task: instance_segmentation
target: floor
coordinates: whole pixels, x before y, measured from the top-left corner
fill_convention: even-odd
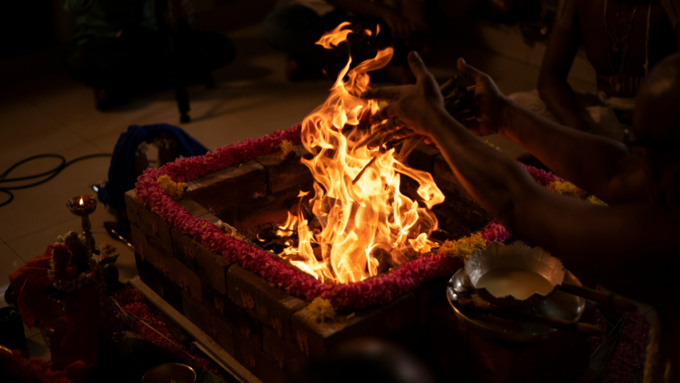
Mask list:
[[[173,92],[169,90],[142,95],[123,108],[106,113],[95,111],[92,90],[70,79],[64,71],[0,88],[0,172],[26,157],[47,153],[60,154],[68,160],[88,154],[111,153],[120,134],[133,124],[168,123],[179,126],[179,118]],[[286,128],[301,120],[324,100],[331,85],[329,81],[295,84],[286,81],[283,70],[284,55],[268,47],[260,38],[260,28],[256,25],[232,34],[239,50],[238,58],[232,65],[215,72],[216,88],[211,90],[196,85],[190,88],[192,122],[181,126],[185,131],[211,149]],[[71,214],[64,204],[74,195],[93,194],[88,185],[107,178],[109,161],[106,157],[80,162],[68,167],[52,180],[36,187],[14,191],[14,201],[0,209],[0,286],[8,284],[8,275],[33,257],[42,255],[47,246],[55,242],[57,236],[81,227],[80,218]],[[431,69],[438,78],[446,79],[455,72],[455,58],[465,56],[468,62],[491,74],[505,94],[535,88],[540,60],[536,61],[536,48],[528,47],[502,30],[490,28],[485,38],[510,40],[482,48],[476,44],[465,45],[454,40],[441,42]],[[91,217],[96,243],[112,242],[121,254],[117,263],[123,281],[136,275],[133,253],[121,243],[112,241],[104,231],[103,222],[113,220],[113,216],[101,205]],[[18,168],[10,177],[14,178],[47,170],[60,164],[56,159],[40,159]],[[39,334],[34,331],[26,333],[37,357],[47,352]],[[589,88],[593,85],[577,74],[570,79],[576,88]],[[496,137],[498,144],[512,156],[518,149]],[[518,57],[512,43],[523,51]]]

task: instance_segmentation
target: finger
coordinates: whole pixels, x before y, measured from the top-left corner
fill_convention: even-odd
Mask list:
[[[412,72],[418,80],[426,78],[430,76],[430,74],[420,56],[416,51],[411,51],[408,55],[408,60],[409,66]]]
[[[457,62],[457,67],[460,72],[469,78],[473,79],[476,82],[480,80],[484,76],[486,76],[486,74],[471,66],[467,64],[463,58],[459,58]]]
[[[384,87],[382,88],[372,89],[365,92],[360,95],[360,98],[365,99],[369,99],[389,101],[395,101],[399,99],[400,95],[400,91],[399,87]]]
[[[392,105],[388,105],[375,113],[370,119],[370,123],[379,123],[385,120],[387,120],[397,116],[396,106]]]

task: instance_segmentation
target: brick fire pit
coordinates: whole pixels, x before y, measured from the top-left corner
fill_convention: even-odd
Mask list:
[[[503,344],[481,338],[457,322],[445,299],[444,284],[448,278],[444,277],[428,281],[388,303],[359,310],[341,328],[323,329],[309,321],[306,312],[309,302],[286,293],[255,273],[229,261],[223,255],[214,253],[198,241],[172,227],[143,205],[132,190],[125,194],[136,252],[137,265],[141,279],[176,309],[193,322],[254,374],[265,382],[290,382],[291,375],[316,358],[322,357],[342,341],[365,336],[389,338],[403,345],[429,362],[443,376],[454,376],[467,381],[507,382],[522,381],[559,382],[582,373],[589,363],[585,337],[564,333],[553,340],[536,344]],[[207,175],[191,182],[184,198],[177,203],[192,215],[214,223],[221,219],[252,239],[261,224],[285,221],[287,211],[298,203],[299,190],[311,190],[312,177],[307,168],[296,158],[281,159],[280,153],[273,153]],[[411,167],[430,172],[446,197],[445,202],[434,209],[442,227],[454,238],[465,236],[484,227],[491,219],[485,211],[468,199],[443,158],[435,148],[421,144],[408,158]],[[307,154],[298,144],[298,153]],[[409,181],[405,179],[404,188],[409,188]]]

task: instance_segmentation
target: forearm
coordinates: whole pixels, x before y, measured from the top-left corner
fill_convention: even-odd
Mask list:
[[[550,112],[564,125],[580,130],[588,130],[589,126],[585,120],[580,114],[577,108],[574,92],[570,85],[563,79],[553,74],[542,71],[539,78],[538,89],[541,98]]]
[[[629,155],[624,145],[614,140],[582,132],[562,126],[544,118],[511,101],[505,107],[499,134],[515,142],[537,158],[556,174],[607,201],[610,193],[610,181],[617,173],[620,161]]]
[[[351,12],[367,16],[378,17],[382,18],[385,13],[392,9],[387,6],[378,2],[366,0],[328,0],[329,3],[334,6],[345,11]]]
[[[437,145],[455,175],[467,192],[483,207],[492,215],[512,229],[515,223],[514,200],[525,194],[528,189],[538,188],[538,184],[513,160],[483,143],[443,110],[432,114],[430,136]]]

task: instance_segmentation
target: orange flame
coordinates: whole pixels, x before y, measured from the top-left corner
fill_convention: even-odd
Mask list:
[[[310,201],[311,211],[318,221],[312,227],[301,210],[297,216],[289,213],[287,222],[279,228],[278,235],[287,236],[296,228],[299,239],[298,247],[287,247],[281,255],[303,271],[323,281],[354,282],[378,275],[379,268],[396,266],[422,253],[430,251],[434,244],[426,236],[438,226],[437,218],[429,209],[445,200],[430,174],[410,168],[395,159],[395,149],[385,150],[363,146],[357,148],[353,145],[369,132],[357,129],[361,116],[366,113],[375,113],[379,108],[377,102],[362,100],[357,96],[369,89],[369,71],[385,67],[394,53],[391,47],[378,52],[375,58],[363,62],[350,70],[351,58],[338,76],[327,100],[303,120],[302,142],[306,149],[315,155],[311,160],[301,160],[311,171],[315,179],[314,196]],[[317,43],[328,49],[344,41],[352,30],[344,29],[349,23],[345,22],[323,36]],[[418,194],[427,208],[420,207],[418,203],[400,193],[400,175],[406,175],[419,183]],[[368,167],[356,183],[351,182],[375,158],[374,163]]]
[[[79,205],[83,205],[84,203],[82,196],[79,202]]]

